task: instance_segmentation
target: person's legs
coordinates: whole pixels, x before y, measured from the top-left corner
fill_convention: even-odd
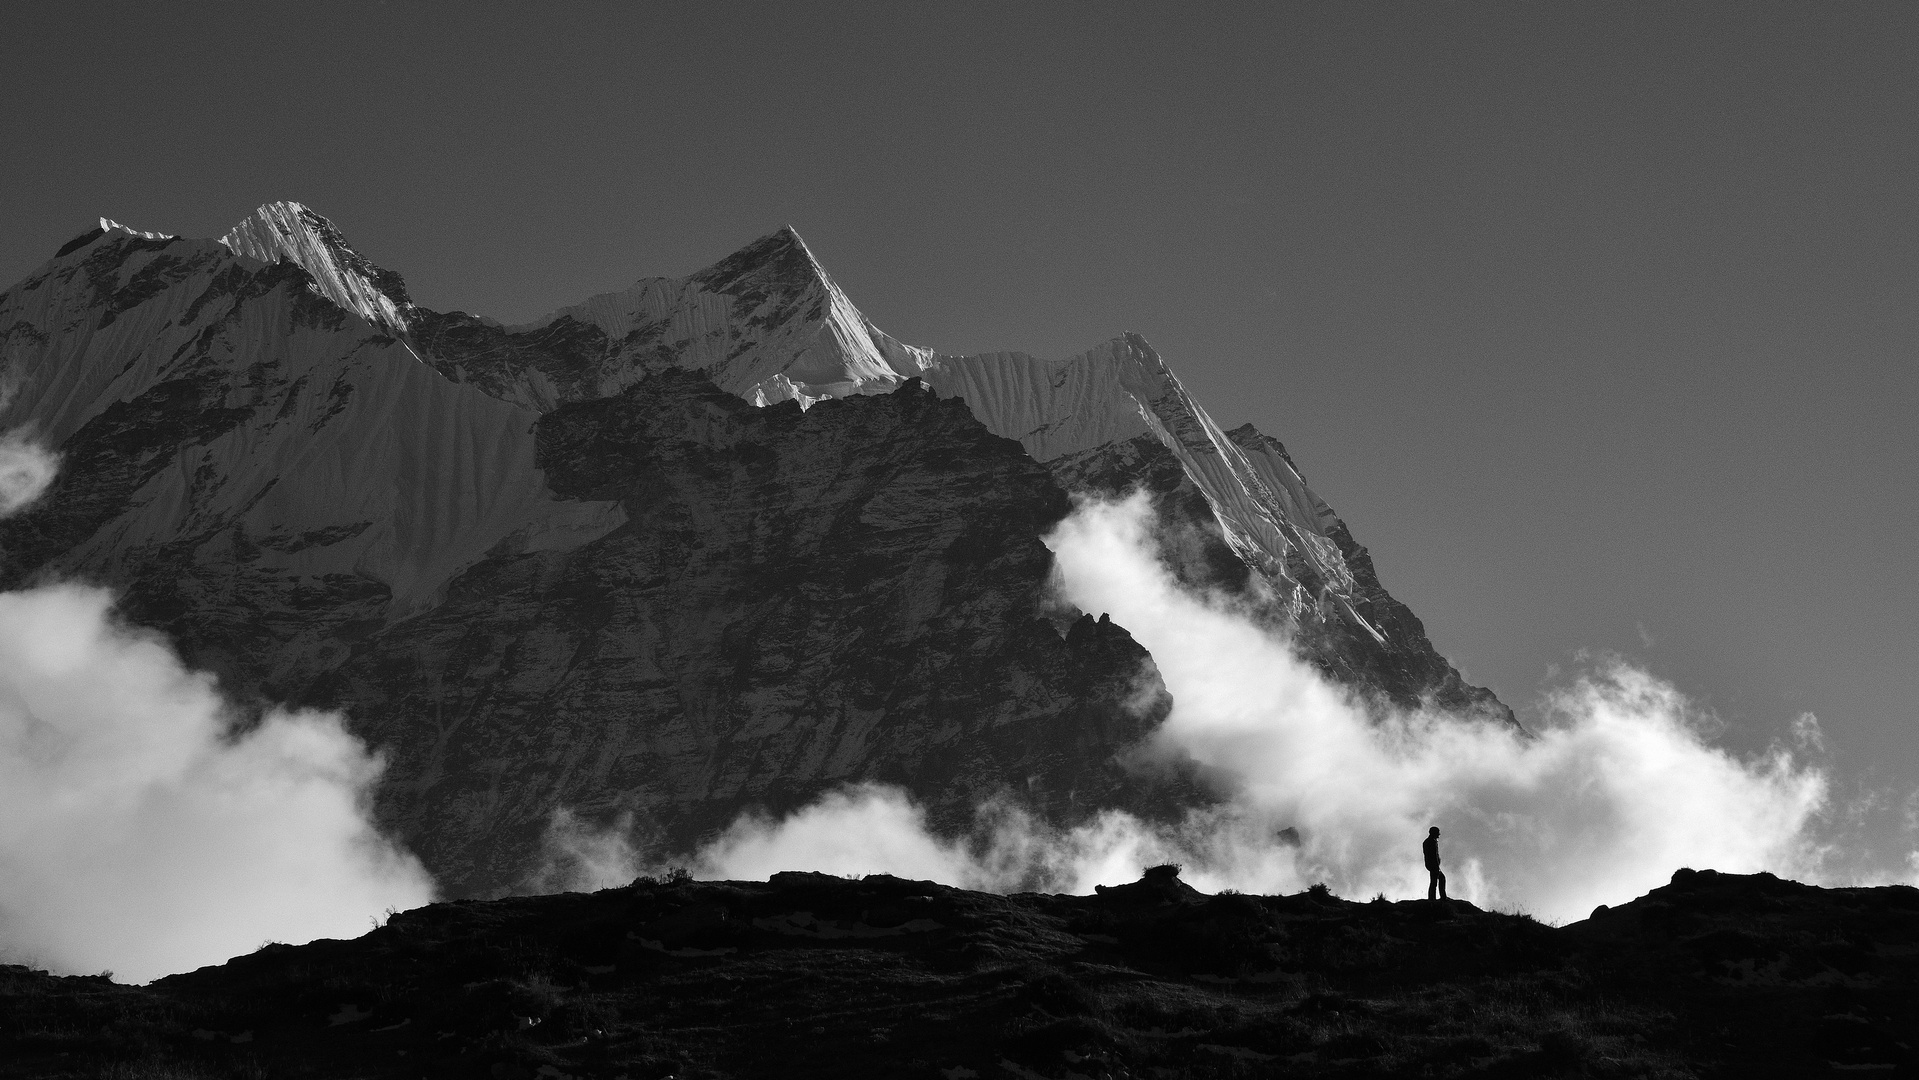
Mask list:
[[[1446,891],[1446,878],[1443,872],[1435,870],[1434,875],[1435,881],[1437,885],[1439,895],[1439,899],[1445,900],[1449,898]]]
[[[1440,885],[1440,875],[1438,870],[1429,870],[1429,877],[1428,900],[1436,899]]]

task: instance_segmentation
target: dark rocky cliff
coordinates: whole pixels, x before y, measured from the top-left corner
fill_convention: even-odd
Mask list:
[[[1066,495],[1016,444],[987,433],[963,406],[911,384],[889,395],[758,409],[691,373],[670,370],[608,398],[558,408],[538,422],[539,464],[560,496],[618,502],[626,524],[574,550],[522,552],[507,543],[453,581],[438,607],[371,635],[314,695],[374,718],[395,756],[385,799],[417,851],[455,889],[496,886],[498,867],[528,865],[548,811],[559,804],[608,820],[623,812],[679,843],[724,825],[743,808],[792,809],[842,781],[897,783],[927,799],[938,823],[962,825],[980,800],[1004,795],[1055,820],[1076,820],[1099,806],[1171,807],[1186,791],[1128,775],[1114,758],[1162,720],[1169,701],[1160,690],[1143,710],[1130,702],[1157,682],[1148,656],[1121,627],[1087,617],[1063,634],[1042,612],[1051,557],[1037,539],[1067,511]]]

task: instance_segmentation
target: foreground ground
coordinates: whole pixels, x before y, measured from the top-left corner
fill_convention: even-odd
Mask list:
[[[1350,903],[1317,890],[1293,896],[1200,895],[1164,871],[1093,896],[993,895],[892,878],[781,874],[768,883],[642,883],[601,893],[440,904],[404,913],[359,940],[279,946],[141,988],[0,967],[0,1076],[170,1078],[269,1077],[656,1078],[877,1076],[963,1078],[1367,1076],[1919,1076],[1919,889],[1820,889],[1774,878],[1684,871],[1648,896],[1562,929],[1450,902]]]

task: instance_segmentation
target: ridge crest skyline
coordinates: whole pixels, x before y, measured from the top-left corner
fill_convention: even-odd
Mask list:
[[[881,329],[852,302],[789,223],[762,235],[712,265],[681,278],[647,277],[519,326],[461,312],[438,313],[411,304],[401,275],[378,267],[351,245],[333,221],[299,201],[268,201],[218,241],[236,256],[263,262],[291,261],[309,273],[313,292],[398,339],[417,357],[455,382],[472,382],[494,397],[543,413],[562,404],[615,394],[662,366],[697,369],[723,389],[757,406],[890,392],[913,378],[943,395],[960,397],[991,432],[1016,441],[1041,464],[1089,461],[1141,439],[1168,451],[1213,516],[1228,547],[1279,589],[1290,611],[1343,625],[1380,647],[1390,636],[1361,609],[1387,594],[1347,562],[1358,551],[1332,508],[1311,490],[1294,464],[1255,429],[1228,433],[1210,417],[1144,335],[1127,331],[1061,361],[1010,351],[955,355],[905,344]],[[482,351],[501,360],[475,361],[475,334],[492,342]]]

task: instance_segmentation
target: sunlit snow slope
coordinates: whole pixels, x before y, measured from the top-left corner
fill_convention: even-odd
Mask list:
[[[0,429],[25,428],[65,453],[64,479],[99,479],[83,504],[50,497],[56,515],[34,536],[17,536],[3,555],[10,564],[30,559],[45,573],[106,575],[157,550],[187,541],[239,543],[250,571],[323,583],[352,579],[390,589],[393,618],[426,605],[453,574],[517,530],[554,531],[555,518],[601,532],[617,523],[617,510],[559,502],[546,492],[533,463],[532,412],[470,388],[451,384],[380,323],[365,321],[335,298],[380,297],[325,221],[302,210],[331,242],[290,247],[323,271],[311,277],[289,262],[260,260],[217,243],[105,228],[80,239],[52,263],[0,297],[7,395]],[[382,321],[398,308],[386,301],[367,306]]]

